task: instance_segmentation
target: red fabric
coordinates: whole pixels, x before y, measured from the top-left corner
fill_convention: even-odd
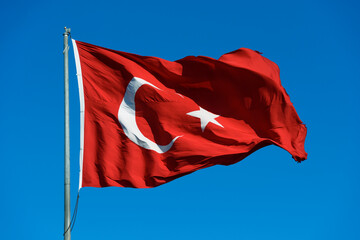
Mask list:
[[[274,63],[253,50],[243,48],[224,55],[218,60],[212,58],[190,56],[173,62],[154,57],[148,57],[107,49],[82,42],[76,41],[80,59],[83,81],[85,108],[84,146],[82,187],[99,187],[114,186],[144,188],[157,186],[200,169],[218,164],[225,165],[234,164],[258,149],[271,144],[276,145],[286,150],[299,162],[308,157],[303,147],[307,129],[298,116],[285,90],[281,85],[278,66]],[[128,85],[133,77],[138,77],[147,81],[160,89],[144,84],[135,94],[136,116],[136,124],[144,136],[158,144],[167,145],[175,136],[181,136],[167,152],[160,153],[140,147],[126,136],[118,119],[118,111]],[[214,114],[219,115],[215,120],[224,127],[209,122],[203,132],[198,118],[186,114],[198,110],[199,106]]]

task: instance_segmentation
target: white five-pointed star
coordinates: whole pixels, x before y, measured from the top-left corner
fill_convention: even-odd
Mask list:
[[[186,114],[195,117],[200,118],[201,124],[201,128],[203,133],[205,129],[205,128],[209,122],[213,123],[223,128],[224,128],[220,123],[215,120],[215,118],[219,117],[219,115],[216,115],[200,107],[200,110],[194,111],[188,113]]]

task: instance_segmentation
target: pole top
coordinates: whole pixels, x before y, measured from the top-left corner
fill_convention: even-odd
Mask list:
[[[64,33],[63,35],[70,35],[71,29],[66,27],[64,27],[65,32]]]

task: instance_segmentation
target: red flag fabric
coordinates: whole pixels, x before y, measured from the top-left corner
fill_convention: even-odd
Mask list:
[[[298,116],[285,90],[281,85],[278,66],[255,51],[244,48],[223,55],[218,60],[208,57],[200,57],[189,56],[173,62],[154,57],[148,57],[112,50],[78,41],[73,40],[80,92],[82,130],[81,135],[81,164],[80,187],[100,187],[115,186],[141,188],[155,187],[200,169],[218,164],[225,165],[234,164],[260,148],[272,144],[287,150],[298,163],[307,157],[304,147],[306,128]]]

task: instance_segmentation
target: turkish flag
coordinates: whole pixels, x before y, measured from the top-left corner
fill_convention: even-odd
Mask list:
[[[305,159],[307,155],[303,148],[307,129],[298,116],[285,90],[281,85],[278,66],[255,51],[243,48],[223,55],[218,60],[208,57],[199,57],[189,56],[173,62],[154,57],[148,57],[112,50],[78,41],[73,40],[80,92],[81,114],[81,149],[80,158],[81,164],[80,187],[98,187],[115,186],[141,188],[155,187],[200,169],[218,164],[225,165],[234,164],[258,149],[271,144],[276,145],[286,150],[299,162]]]

